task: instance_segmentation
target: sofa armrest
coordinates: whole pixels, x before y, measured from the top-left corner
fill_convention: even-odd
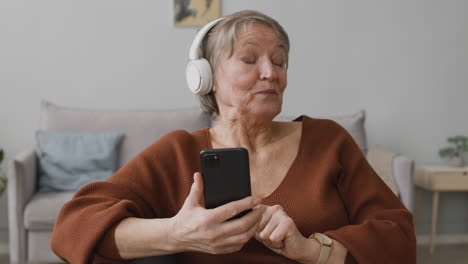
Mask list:
[[[10,164],[7,175],[8,179],[8,208],[10,248],[10,258],[11,262],[23,263],[25,261],[26,251],[26,232],[24,226],[24,221],[23,217],[24,213],[24,209],[27,203],[36,190],[37,172],[37,157],[34,149],[31,149],[16,156],[12,163]]]
[[[402,155],[398,155],[393,160],[393,172],[395,179],[397,185],[398,185],[400,193],[400,198],[402,202],[409,211],[414,212],[414,189],[413,180],[414,164],[414,160],[408,158]]]

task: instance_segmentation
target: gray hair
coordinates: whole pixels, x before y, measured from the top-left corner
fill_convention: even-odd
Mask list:
[[[290,46],[289,38],[285,30],[277,21],[270,17],[257,11],[249,10],[245,10],[228,15],[223,19],[213,28],[212,28],[203,41],[203,57],[209,61],[213,72],[213,78],[215,78],[215,71],[223,54],[228,53],[231,57],[237,40],[237,35],[240,30],[245,30],[253,24],[258,23],[263,24],[271,28],[275,31],[286,50],[286,54],[288,55]],[[200,104],[202,110],[210,116],[213,120],[216,119],[219,114],[219,109],[216,100],[212,91],[205,95],[201,95],[197,94]],[[288,57],[286,57],[286,68],[288,64]]]

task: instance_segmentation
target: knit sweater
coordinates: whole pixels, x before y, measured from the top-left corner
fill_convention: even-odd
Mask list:
[[[348,250],[346,263],[372,264],[381,263],[416,264],[416,243],[411,214],[374,171],[357,145],[348,132],[334,121],[304,117],[297,120],[302,122],[302,135],[297,155],[283,180],[274,192],[262,200],[265,205],[281,205],[285,211],[294,221],[300,232],[306,237],[315,232],[323,233],[343,244]],[[70,263],[128,263],[118,253],[114,237],[116,227],[120,221],[128,217],[149,218],[168,218],[177,214],[189,193],[194,173],[200,171],[199,153],[202,149],[211,148],[209,129],[205,128],[191,133],[180,130],[169,133],[144,150],[104,182],[92,183],[81,188],[70,201],[63,206],[56,221],[51,242],[52,250],[60,257]],[[176,255],[179,263],[297,263],[271,251],[253,238],[239,252],[223,255],[215,255],[193,252],[180,253]]]

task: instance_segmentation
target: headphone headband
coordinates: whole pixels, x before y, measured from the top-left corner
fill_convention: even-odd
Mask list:
[[[224,17],[222,17],[212,21],[207,24],[202,28],[200,30],[197,34],[190,48],[189,57],[190,60],[195,60],[201,58],[203,54],[202,45],[203,40],[205,36],[220,20],[224,19]]]

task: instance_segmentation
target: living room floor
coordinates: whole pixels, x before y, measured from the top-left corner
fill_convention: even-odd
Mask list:
[[[440,245],[436,246],[435,252],[431,257],[429,254],[429,247],[425,245],[423,246],[418,246],[417,260],[417,264],[468,264],[468,244],[459,244],[457,245]],[[0,255],[0,264],[5,264],[9,263],[8,255]],[[44,262],[40,264],[45,264]]]

